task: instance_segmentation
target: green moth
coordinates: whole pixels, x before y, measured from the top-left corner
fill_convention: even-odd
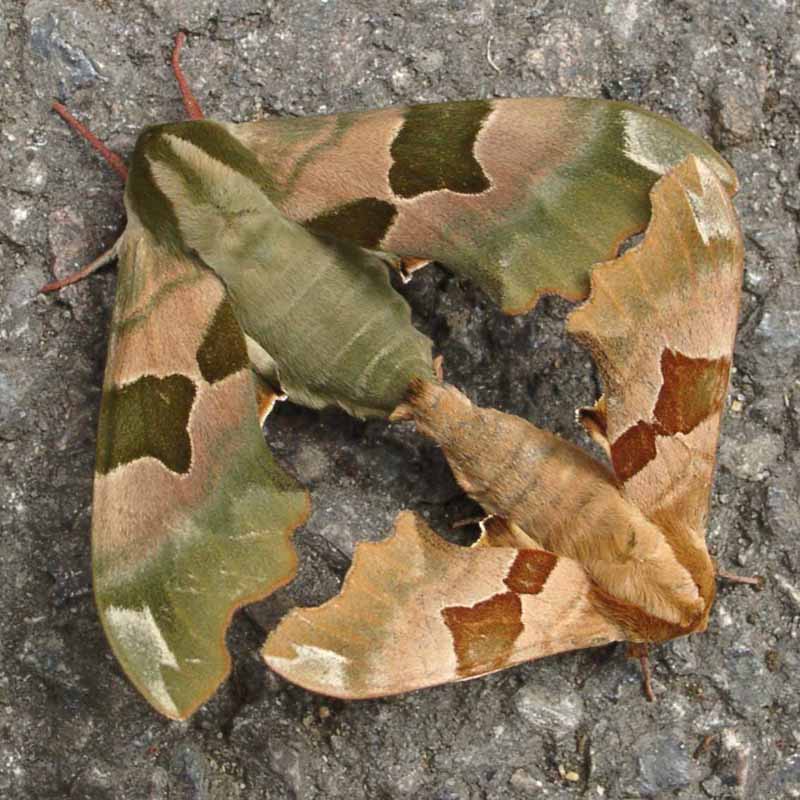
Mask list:
[[[354,415],[387,417],[402,402],[413,379],[437,380],[430,341],[413,327],[409,307],[389,280],[392,268],[406,276],[433,259],[475,282],[508,313],[524,313],[545,293],[585,299],[592,264],[615,255],[620,243],[650,219],[649,191],[656,180],[691,153],[703,159],[730,193],[737,187],[733,171],[707,144],[674,123],[628,104],[568,98],[471,101],[235,125],[203,119],[177,64],[182,34],[172,59],[191,121],[147,127],[138,141],[128,168],[67,113],[58,109],[125,177],[126,230],[104,260],[117,256],[119,273],[99,424],[92,535],[96,603],[112,649],[132,682],[161,714],[184,719],[210,697],[231,668],[223,637],[233,610],[291,581],[297,564],[290,534],[308,515],[308,494],[271,458],[259,425],[278,395],[313,408],[335,405]]]

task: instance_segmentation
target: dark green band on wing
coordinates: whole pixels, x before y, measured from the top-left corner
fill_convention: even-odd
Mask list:
[[[145,376],[122,388],[115,387],[104,391],[99,423],[96,471],[101,474],[108,473],[116,467],[147,456],[158,459],[170,470],[176,473],[187,473],[191,463],[191,443],[188,431],[188,422],[196,391],[194,383],[184,375],[177,374],[162,378]]]
[[[415,106],[406,111],[405,121],[391,147],[391,154],[394,161],[389,176],[391,187],[398,196],[410,198],[426,192],[447,189],[457,193],[476,194],[489,189],[490,182],[474,155],[475,141],[483,123],[491,111],[491,105],[487,100],[453,104],[446,103]]]
[[[381,241],[397,215],[397,209],[390,202],[368,197],[346,203],[305,222],[304,226],[316,233],[346,239],[366,248],[376,248]]]
[[[250,365],[243,335],[230,303],[226,298],[220,304],[197,352],[197,360],[202,376],[208,383],[212,384]]]
[[[145,129],[138,138],[131,161],[126,186],[126,199],[144,226],[160,244],[174,251],[181,251],[183,247],[176,216],[171,200],[158,188],[152,174],[149,158],[157,151],[167,152],[166,146],[159,134],[163,126],[152,126]]]

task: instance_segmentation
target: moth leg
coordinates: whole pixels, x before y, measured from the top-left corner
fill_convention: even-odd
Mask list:
[[[643,689],[646,697],[649,702],[656,702],[656,697],[652,685],[652,677],[649,659],[649,648],[647,643],[633,643],[629,644],[627,656],[631,658],[638,658],[642,675]]]
[[[766,580],[761,576],[742,576],[731,573],[721,569],[717,569],[716,577],[727,581],[733,583],[751,585],[760,590],[763,586]]]
[[[186,34],[181,30],[176,37],[171,60],[171,65],[181,93],[185,110],[190,120],[199,120],[204,118],[204,115],[199,104],[192,91],[180,65],[180,52],[186,40]]]
[[[123,181],[127,180],[127,168],[122,158],[114,152],[91,131],[73,116],[65,106],[58,102],[54,102],[52,108],[68,125],[90,144],[117,173]],[[47,293],[57,291],[64,287],[82,280],[112,260],[117,256],[118,246],[121,240],[117,241],[112,247],[86,266],[60,279],[47,283],[39,289],[39,293]]]
[[[455,521],[450,525],[451,529],[457,529],[470,526],[471,525],[478,525],[486,518],[483,516],[475,516],[473,517],[462,518]]]

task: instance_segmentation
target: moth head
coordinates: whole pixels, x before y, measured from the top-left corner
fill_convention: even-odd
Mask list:
[[[193,248],[187,242],[187,225],[194,221],[196,228],[218,228],[221,221],[235,217],[239,218],[253,208],[261,209],[272,204],[267,200],[272,184],[252,151],[240,144],[221,124],[205,120],[149,126],[140,134],[131,162],[125,197],[126,207],[133,212],[159,243],[172,249],[185,252]]]

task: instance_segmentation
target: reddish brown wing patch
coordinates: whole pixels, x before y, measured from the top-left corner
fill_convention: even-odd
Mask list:
[[[624,432],[616,441],[611,444],[611,457],[614,470],[616,475],[623,483],[637,473],[656,456],[655,439],[655,431],[651,424],[640,421]]]
[[[507,663],[516,640],[524,629],[521,619],[522,607],[519,597],[512,592],[496,595],[471,607],[456,606],[443,609],[441,613],[446,624],[452,635],[457,661],[457,673],[460,678],[499,669]]]
[[[690,432],[704,420],[721,409],[727,389],[730,363],[728,358],[711,359],[691,358],[670,350],[665,350],[662,355],[661,364],[663,384],[653,413],[658,423],[658,433],[665,435]]]
[[[656,435],[669,436],[679,433],[687,434],[710,416],[721,409],[727,389],[730,361],[726,358],[712,359],[692,358],[665,348],[661,358],[662,386],[653,412],[655,423],[640,421],[623,433],[611,446],[612,463],[617,476],[624,482],[635,475],[656,456]]]
[[[554,554],[546,551],[532,550],[521,550],[515,559],[504,582],[512,592],[519,594],[537,594],[541,592],[558,559]]]

